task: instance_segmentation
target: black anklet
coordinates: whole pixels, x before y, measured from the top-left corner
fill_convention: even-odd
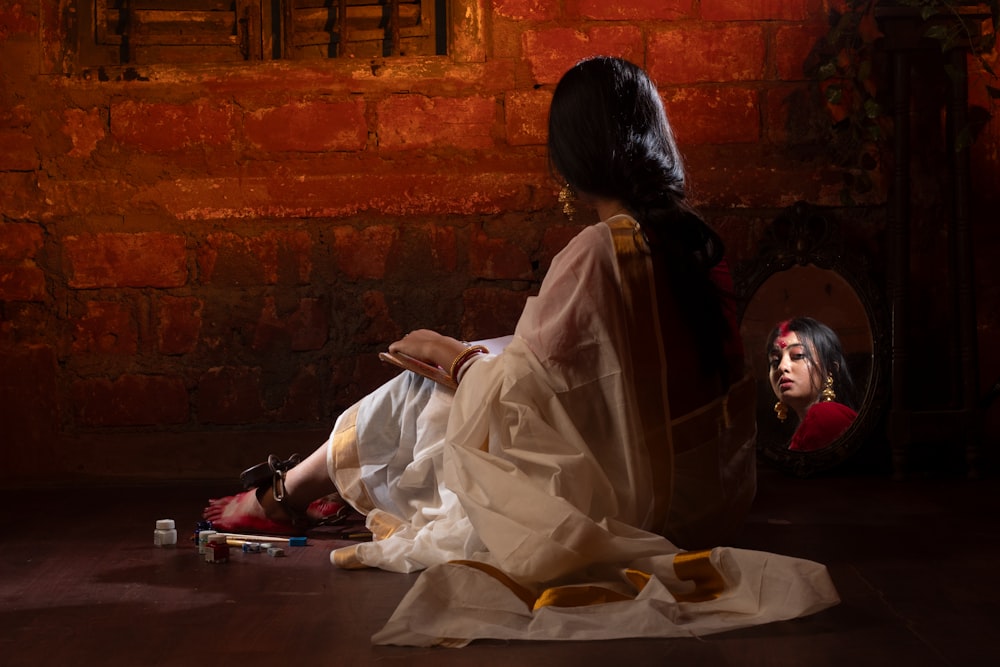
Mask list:
[[[294,454],[283,462],[274,455],[270,455],[267,461],[247,469],[241,475],[241,481],[245,489],[256,489],[255,494],[259,503],[263,506],[262,497],[270,490],[274,499],[291,520],[293,527],[301,530],[320,525],[332,525],[340,523],[345,520],[349,512],[349,508],[346,503],[337,514],[318,520],[312,518],[305,512],[286,504],[286,495],[285,478],[287,471],[293,468],[301,462],[301,456]]]

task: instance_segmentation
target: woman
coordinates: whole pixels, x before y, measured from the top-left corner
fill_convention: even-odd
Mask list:
[[[813,318],[797,317],[781,323],[770,333],[767,344],[770,383],[778,402],[774,405],[778,420],[785,421],[790,408],[799,419],[799,425],[790,441],[789,449],[795,451],[815,451],[829,446],[847,430],[857,416],[854,404],[854,385],[844,356],[839,338],[833,330]]]
[[[330,558],[344,568],[372,566],[403,572],[426,569],[375,642],[462,645],[478,637],[559,639],[682,635],[718,631],[816,611],[837,599],[821,565],[724,548],[681,557],[672,540],[687,547],[714,546],[731,534],[746,514],[754,493],[754,399],[750,380],[740,378],[743,364],[719,239],[686,204],[682,164],[656,88],[640,68],[616,58],[593,58],[575,65],[557,85],[550,110],[549,145],[552,168],[601,221],[585,229],[554,259],[537,296],[528,301],[513,336],[502,351],[478,349],[428,330],[414,331],[388,348],[446,370],[459,386],[453,391],[414,373],[404,373],[341,415],[328,442],[297,466],[281,471],[261,491],[212,502],[205,514],[212,522],[257,528],[261,521],[286,521],[297,511],[315,515],[325,510],[310,502],[335,490],[365,515],[375,540],[334,551]],[[781,574],[780,608],[764,603],[775,572]],[[714,601],[714,607],[676,609],[678,599]],[[581,616],[577,605],[628,600],[628,605],[601,605]]]

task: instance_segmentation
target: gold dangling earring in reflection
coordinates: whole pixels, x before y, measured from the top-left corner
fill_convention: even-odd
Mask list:
[[[788,408],[783,402],[779,401],[774,404],[774,411],[777,417],[780,422],[785,422],[788,416]]]
[[[836,394],[833,388],[833,381],[832,374],[828,374],[828,375],[823,388],[820,394],[821,401],[826,402],[836,400]]]
[[[576,194],[568,184],[563,186],[558,195],[558,201],[563,204],[563,212],[571,222],[573,220],[576,210],[574,204],[576,200]]]

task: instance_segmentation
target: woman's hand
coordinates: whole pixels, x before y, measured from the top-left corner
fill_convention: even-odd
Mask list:
[[[389,351],[395,353],[402,353],[438,367],[448,370],[452,362],[467,346],[460,341],[428,329],[420,329],[409,333],[399,340],[389,345]]]

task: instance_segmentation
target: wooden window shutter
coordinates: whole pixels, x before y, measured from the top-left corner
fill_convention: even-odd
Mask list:
[[[130,65],[219,63],[281,59],[325,59],[346,56],[363,58],[393,56],[446,55],[446,0],[76,0],[80,22],[79,45],[80,63],[86,65]]]
[[[283,57],[295,59],[326,58],[342,56],[369,57],[408,55],[433,55],[444,52],[443,45],[436,44],[435,17],[437,8],[445,3],[433,0],[286,0],[283,20],[285,25]]]
[[[94,24],[97,46],[117,46],[120,63],[148,64],[159,63],[210,63],[258,60],[262,57],[261,8],[260,0],[95,0]]]

